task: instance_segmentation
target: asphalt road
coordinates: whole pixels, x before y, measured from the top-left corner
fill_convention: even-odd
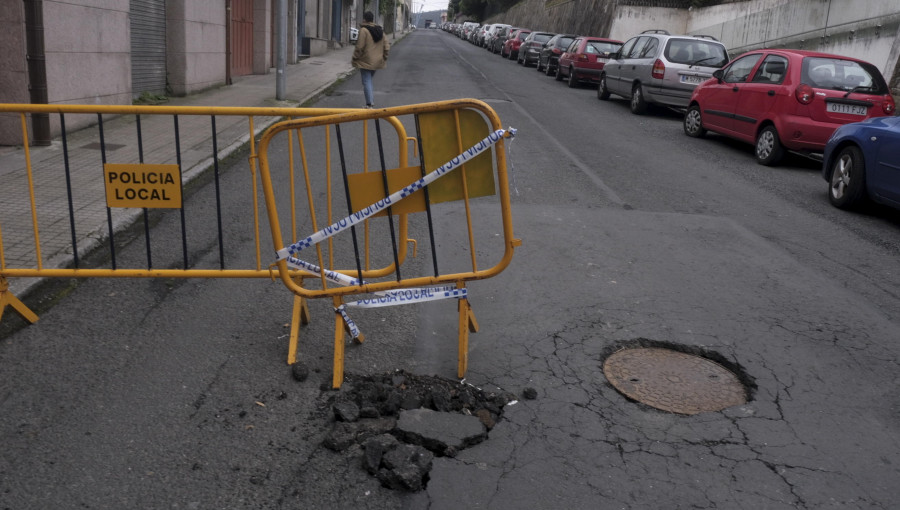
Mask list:
[[[330,419],[318,383],[329,379],[331,321],[317,319],[303,329],[301,355],[314,372],[306,383],[295,382],[284,363],[290,296],[280,284],[253,280],[90,280],[72,288],[35,324],[1,340],[0,508],[753,508],[892,508],[897,497],[900,409],[898,397],[898,222],[895,212],[875,207],[861,213],[838,211],[828,204],[817,164],[798,157],[775,169],[755,165],[750,147],[713,136],[699,141],[682,134],[679,114],[666,110],[634,117],[623,98],[601,103],[592,87],[572,88],[437,30],[417,30],[394,47],[388,68],[375,76],[376,105],[391,106],[469,96],[488,102],[518,135],[509,148],[515,235],[523,240],[509,268],[497,277],[470,284],[471,300],[482,330],[471,337],[468,382],[518,393],[530,386],[538,397],[509,406],[487,441],[450,458],[436,458],[427,490],[410,495],[386,490],[359,468],[358,460],[320,447]],[[601,367],[609,352],[637,344],[675,347],[717,359],[741,374],[751,396],[746,404],[691,416],[663,412],[625,398],[607,382]],[[367,343],[348,350],[347,371],[375,373],[398,369],[455,377],[456,315],[439,304],[392,308],[367,324]],[[237,223],[246,204],[246,163],[239,160],[224,175],[222,189],[239,205],[225,216]],[[364,102],[357,75],[317,105],[351,108]],[[215,240],[200,228],[192,258],[213,258]],[[252,244],[235,226],[230,253],[242,258]],[[199,210],[211,208],[207,186],[191,199]],[[154,229],[178,230],[177,218],[164,217]],[[327,304],[313,303],[313,317],[328,316]],[[137,242],[122,257],[140,257]]]

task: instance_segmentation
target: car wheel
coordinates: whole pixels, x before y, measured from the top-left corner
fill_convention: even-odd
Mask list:
[[[706,135],[706,130],[702,125],[701,112],[698,105],[695,104],[690,106],[684,117],[683,126],[685,134],[691,137],[700,138]]]
[[[553,76],[555,72],[555,67],[554,69],[551,65],[551,61],[548,57],[547,63],[545,69],[545,73],[549,78],[549,76]]]
[[[561,69],[561,66],[557,65],[555,69],[554,76],[555,80],[558,81],[562,81],[563,77]]]
[[[578,84],[577,76],[574,67],[569,67],[568,83],[567,83],[569,88],[575,88]]]
[[[768,166],[772,166],[778,163],[782,158],[784,154],[784,150],[781,144],[777,131],[774,126],[770,125],[760,131],[757,137],[755,152],[757,162],[762,165]]]
[[[539,72],[543,71],[542,70],[542,62],[540,56],[536,62],[536,70]]]
[[[835,160],[832,168],[829,189],[829,200],[832,205],[842,209],[850,209],[861,204],[865,199],[865,164],[862,152],[857,146],[848,146],[843,149]]]
[[[646,113],[647,109],[647,104],[644,99],[642,92],[642,87],[640,83],[638,83],[633,86],[631,101],[630,105],[632,113],[639,115]]]
[[[600,76],[600,80],[597,91],[597,96],[599,100],[608,100],[610,96],[610,93],[607,87],[606,82],[606,75],[604,74]]]

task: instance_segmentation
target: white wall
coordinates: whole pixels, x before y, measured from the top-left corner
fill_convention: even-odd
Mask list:
[[[781,47],[805,49],[839,54],[864,59],[876,65],[889,80],[894,73],[900,49],[900,0],[749,0],[700,9],[691,10],[687,25],[687,33],[711,35],[721,40],[733,55],[761,47]]]
[[[897,89],[900,85],[900,69],[897,64],[900,59],[900,0],[745,0],[699,9],[654,8],[631,6],[617,6],[609,37],[624,40],[647,29],[664,29],[674,34],[679,33],[711,35],[724,43],[733,57],[753,49],[769,47],[780,47],[813,50],[860,58],[877,66],[888,81]]]

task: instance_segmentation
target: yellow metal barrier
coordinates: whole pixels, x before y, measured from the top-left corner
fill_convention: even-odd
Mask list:
[[[307,298],[331,298],[335,312],[333,387],[340,387],[343,377],[345,330],[360,343],[364,338],[347,310],[355,307],[366,308],[453,298],[459,300],[458,377],[466,375],[468,356],[468,334],[479,329],[468,299],[467,281],[492,277],[508,266],[519,240],[513,237],[504,141],[514,133],[503,130],[495,112],[485,103],[474,100],[458,100],[375,110],[360,110],[279,122],[268,129],[260,139],[259,153],[261,178],[281,281],[295,294],[295,309],[306,309]],[[324,131],[325,171],[307,175],[304,182],[309,203],[310,236],[298,238],[296,224],[292,218],[288,236],[282,229],[279,210],[295,211],[295,204],[277,196],[278,169],[270,165],[270,147],[285,134],[294,133],[302,140],[304,133]],[[392,117],[415,125],[420,156],[418,166],[410,167],[384,149],[380,136],[379,122]],[[432,267],[414,268],[399,265],[406,235],[396,236],[394,216],[400,219],[417,212],[415,228],[430,238],[431,255]],[[358,127],[374,121],[378,143],[354,149],[345,148],[343,132],[357,130],[368,136],[367,131]],[[337,141],[342,173],[336,176],[330,172],[331,134]],[[445,231],[455,231],[466,242],[452,246],[439,246],[437,241]],[[367,147],[377,148],[380,170],[370,171]],[[369,254],[384,265],[384,271],[369,270]],[[296,362],[296,335],[292,333],[289,362]],[[346,303],[346,296],[367,294],[372,297]],[[492,265],[479,264],[479,253],[492,257]],[[398,162],[397,166],[388,168],[385,158]],[[298,269],[305,271],[306,280],[295,275]],[[357,250],[360,244],[364,245],[364,261]],[[364,229],[362,242],[357,227]]]
[[[255,122],[338,114],[352,109],[53,105],[0,104],[0,115],[13,115],[19,120],[22,135],[17,150],[4,150],[0,175],[0,319],[7,305],[32,324],[39,317],[14,295],[10,279],[61,277],[66,278],[113,277],[148,278],[273,278],[273,271],[261,257],[257,147]],[[230,267],[225,261],[221,211],[229,200],[218,192],[219,159],[248,143],[252,202],[252,225],[247,226],[255,240],[255,267]],[[208,169],[215,173],[218,217],[200,219],[205,231],[215,223],[218,227],[219,260],[215,267],[201,267],[187,255],[191,240],[184,225],[192,219],[181,203],[175,204],[173,195],[180,195],[189,173]],[[147,210],[159,207],[182,209],[182,239],[155,241],[164,248],[152,252]],[[140,223],[143,214],[148,259],[140,264],[117,257],[115,238],[118,224]],[[30,115],[49,115],[61,133],[50,148],[31,148],[27,129]],[[293,189],[294,176],[301,172],[307,174],[304,140],[290,136],[284,141],[289,163],[282,187]],[[394,129],[396,153],[401,165],[407,165],[407,150],[414,139],[408,137],[404,126],[395,117],[383,119]],[[101,247],[108,241],[109,266],[87,266],[82,256]],[[295,305],[294,321],[308,321],[309,313]],[[406,239],[406,217],[399,222],[400,237]],[[295,270],[290,276],[302,280],[306,273]],[[402,263],[408,251],[400,249],[398,261]],[[292,223],[297,225],[296,207],[292,207]],[[295,168],[298,152],[304,169]],[[181,251],[171,249],[181,243]],[[292,328],[296,339],[297,323]],[[381,268],[383,274],[393,269]]]

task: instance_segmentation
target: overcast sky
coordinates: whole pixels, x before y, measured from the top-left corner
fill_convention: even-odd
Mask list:
[[[414,4],[412,12],[415,13],[419,12],[421,6],[421,12],[426,12],[440,10],[446,10],[448,6],[449,2],[448,0],[413,0]]]

